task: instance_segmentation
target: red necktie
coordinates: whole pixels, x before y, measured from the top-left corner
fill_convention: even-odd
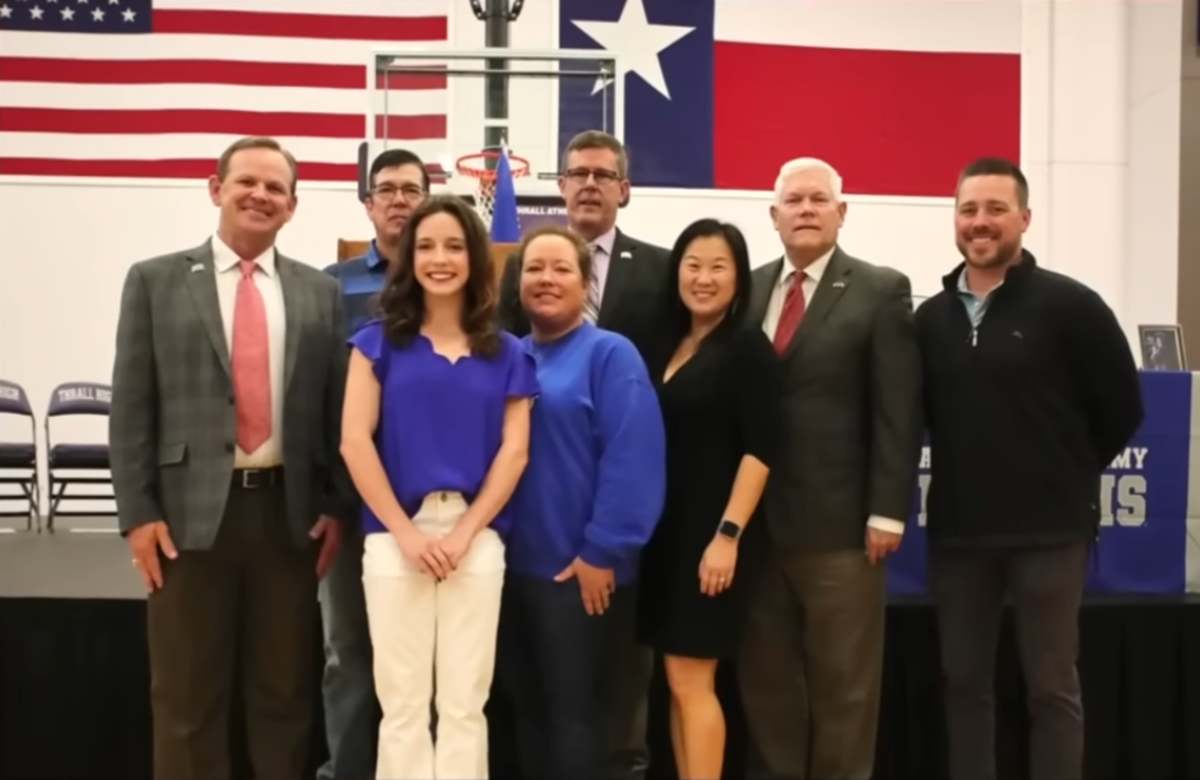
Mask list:
[[[241,260],[239,266],[242,276],[238,286],[234,316],[231,359],[237,418],[237,444],[245,453],[253,453],[270,437],[272,426],[268,327],[264,301],[254,279],[257,264],[253,261]]]
[[[805,312],[805,300],[802,288],[802,284],[807,275],[803,272],[794,272],[791,277],[791,283],[787,290],[774,338],[774,345],[778,354],[782,355],[786,350]]]

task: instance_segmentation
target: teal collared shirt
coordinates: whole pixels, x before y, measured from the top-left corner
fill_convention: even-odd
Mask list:
[[[981,297],[970,291],[967,285],[966,275],[967,271],[965,267],[958,276],[957,289],[959,300],[962,301],[972,325],[973,330],[979,327],[995,292],[999,285]]]

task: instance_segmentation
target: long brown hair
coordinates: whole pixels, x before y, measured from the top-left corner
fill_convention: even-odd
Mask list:
[[[444,213],[454,218],[462,226],[468,257],[468,277],[463,290],[464,300],[462,326],[468,337],[472,353],[489,358],[497,355],[501,344],[497,319],[497,293],[490,252],[488,232],[481,219],[464,200],[451,194],[428,197],[414,211],[401,233],[399,260],[392,267],[379,298],[379,314],[390,340],[398,346],[407,347],[419,332],[425,318],[425,292],[415,275],[416,232],[422,221],[436,214]]]

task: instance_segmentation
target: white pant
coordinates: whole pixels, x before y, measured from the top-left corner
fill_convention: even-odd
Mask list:
[[[392,780],[463,780],[488,778],[488,729],[483,710],[491,689],[505,564],[505,547],[495,530],[481,530],[456,570],[440,583],[405,559],[392,535],[384,533],[369,534],[364,543],[363,582],[373,651],[376,693],[382,708],[376,777]],[[442,492],[428,495],[412,522],[425,534],[444,536],[454,527],[468,507],[460,493]],[[437,741],[436,752],[430,731],[430,702],[435,696],[434,673],[436,677]]]

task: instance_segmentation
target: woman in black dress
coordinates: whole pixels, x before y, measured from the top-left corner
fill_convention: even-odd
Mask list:
[[[667,443],[667,495],[663,518],[644,551],[639,588],[639,640],[662,653],[671,696],[671,736],[680,780],[721,777],[725,738],[724,715],[714,687],[718,660],[733,656],[739,641],[751,571],[755,568],[764,525],[754,520],[778,443],[781,370],[769,339],[748,314],[751,279],[748,248],[738,228],[707,218],[687,227],[672,250],[668,331],[662,355],[651,367],[664,417]]]

